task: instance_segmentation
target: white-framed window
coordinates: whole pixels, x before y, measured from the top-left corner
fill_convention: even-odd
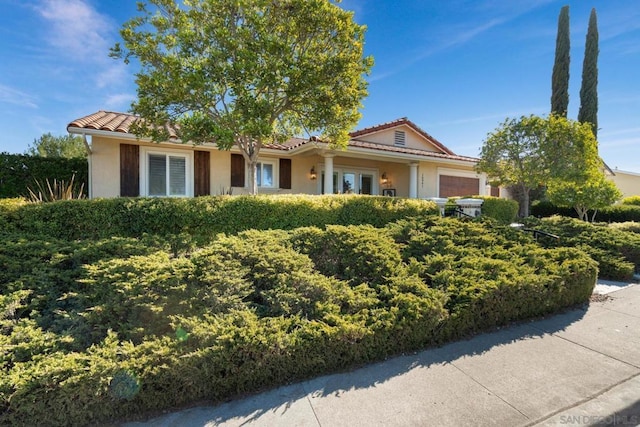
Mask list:
[[[276,187],[276,163],[273,161],[262,160],[257,163],[256,178],[258,187],[267,188],[272,188]]]
[[[153,148],[142,147],[141,155],[140,194],[145,196],[154,197],[186,197],[193,196],[193,153],[179,150],[160,150]]]

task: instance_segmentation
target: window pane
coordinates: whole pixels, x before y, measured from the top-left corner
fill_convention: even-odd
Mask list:
[[[186,159],[183,157],[169,157],[169,169],[170,195],[186,195]]]
[[[267,187],[272,187],[273,185],[273,165],[271,164],[263,164],[262,167],[262,186]]]
[[[355,187],[356,175],[353,173],[344,173],[343,176],[342,192],[345,194],[349,194],[354,192],[355,191]]]
[[[150,154],[149,157],[148,178],[149,196],[166,196],[166,156]]]
[[[256,170],[256,181],[258,186],[262,186],[261,176],[262,176],[261,172],[262,168],[262,163],[257,163]]]

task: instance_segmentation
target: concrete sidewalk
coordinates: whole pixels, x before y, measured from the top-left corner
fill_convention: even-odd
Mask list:
[[[126,426],[409,426],[454,426],[609,425],[640,425],[640,285],[624,286],[605,284],[608,300],[593,302],[585,309],[578,309],[548,318],[510,327],[411,355],[399,357],[346,373],[326,376],[217,406],[193,408],[173,413],[142,423],[130,423]]]

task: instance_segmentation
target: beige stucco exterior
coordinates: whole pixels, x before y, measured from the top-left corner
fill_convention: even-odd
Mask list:
[[[366,141],[386,145],[394,145],[395,139],[395,132],[400,131],[405,133],[405,147],[436,152],[442,151],[409,126],[403,126],[396,128],[386,129],[366,135]]]
[[[264,164],[270,164],[273,169],[273,188],[259,187],[258,192],[264,194],[300,193],[305,194],[322,194],[326,183],[331,181],[323,179],[327,162],[334,173],[337,192],[369,193],[382,196],[388,190],[399,197],[416,197],[420,198],[439,197],[440,179],[442,175],[465,177],[479,179],[477,194],[487,194],[485,176],[474,171],[475,160],[453,155],[438,142],[432,142],[426,133],[417,131],[415,125],[407,121],[394,126],[362,132],[353,139],[370,145],[349,145],[346,150],[331,149],[328,145],[318,141],[298,144],[292,148],[262,148],[259,161]],[[212,144],[196,146],[174,142],[156,143],[138,139],[130,133],[70,127],[70,132],[87,136],[91,153],[89,157],[90,166],[89,193],[92,198],[120,197],[121,157],[120,144],[139,145],[139,195],[146,196],[147,164],[151,153],[165,153],[185,158],[190,175],[187,179],[188,195],[194,194],[195,151],[209,151],[209,191],[211,195],[231,193],[236,195],[249,193],[248,187],[231,187],[231,175],[232,153],[241,153],[235,148],[230,151],[222,151]],[[280,159],[291,159],[291,189],[280,188]],[[405,146],[399,147],[395,142],[396,131],[405,132]],[[245,183],[248,183],[248,168],[245,164]],[[313,169],[316,175],[314,180],[309,172]]]
[[[636,196],[640,196],[640,173],[629,172],[625,171],[617,170],[613,170],[614,175],[610,175],[609,177],[623,193],[623,197]]]

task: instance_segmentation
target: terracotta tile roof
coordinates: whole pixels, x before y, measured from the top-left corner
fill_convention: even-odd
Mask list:
[[[349,146],[370,149],[379,151],[399,153],[435,158],[473,162],[478,162],[476,158],[456,155],[406,118],[402,118],[385,124],[356,131],[350,134],[353,139],[349,141]],[[435,145],[443,149],[443,153],[376,143],[368,142],[358,137],[404,124],[408,125],[424,136]],[[99,111],[90,115],[75,120],[68,124],[67,128],[89,129],[119,133],[130,134],[131,125],[140,118],[132,114],[103,111]],[[311,140],[300,138],[292,138],[282,143],[265,144],[263,148],[286,151],[290,151],[307,144]],[[178,139],[174,128],[168,128],[172,139]],[[311,141],[322,142],[315,137],[312,137]]]
[[[129,133],[130,127],[139,117],[130,114],[111,112],[101,110],[95,113],[78,119],[71,122],[67,127],[68,128],[74,127],[87,129],[104,130],[114,132]]]
[[[308,139],[298,138],[291,138],[285,142],[279,143],[266,144],[262,147],[270,149],[276,149],[288,151],[304,145],[310,141]]]
[[[81,118],[71,122],[66,128],[78,128],[99,130],[123,133],[132,133],[130,130],[132,124],[141,118],[132,114],[104,111],[101,110],[93,114]],[[168,126],[166,128],[169,133],[171,139],[178,139],[175,128]]]
[[[416,149],[403,147],[399,147],[391,145],[370,142],[358,140],[352,140],[348,143],[350,147],[359,147],[382,151],[408,154],[435,158],[465,161],[476,163],[479,159],[471,157],[455,155],[456,154],[448,154],[425,150]]]
[[[364,139],[363,136],[373,133],[399,126],[404,125],[408,126],[431,142],[434,145],[440,149],[445,153],[451,155],[455,155],[452,151],[443,144],[423,130],[418,126],[407,118],[404,117],[399,119],[389,122],[355,131],[350,134],[351,138],[358,139]]]

